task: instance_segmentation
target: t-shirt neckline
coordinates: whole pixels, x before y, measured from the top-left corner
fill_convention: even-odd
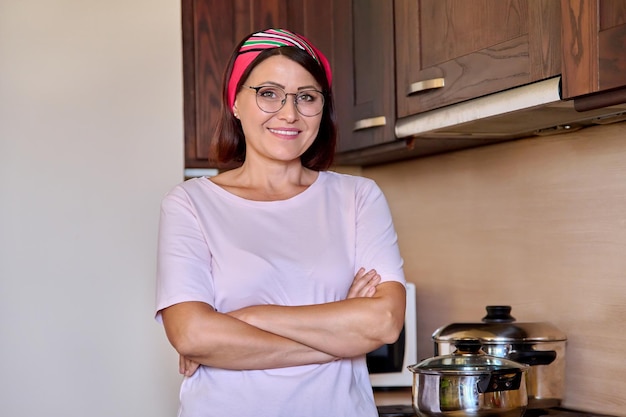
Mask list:
[[[316,179],[305,189],[301,192],[289,198],[280,200],[272,200],[268,201],[264,200],[253,200],[242,197],[232,193],[219,185],[211,181],[209,177],[203,177],[205,184],[212,190],[222,196],[232,201],[255,205],[262,205],[283,204],[296,201],[301,199],[312,193],[316,189],[324,182],[327,173],[324,171],[319,171]]]

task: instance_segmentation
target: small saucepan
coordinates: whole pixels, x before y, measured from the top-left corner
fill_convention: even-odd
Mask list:
[[[419,417],[435,417],[490,416],[521,417],[525,411],[528,401],[526,381],[529,366],[506,359],[487,355],[481,349],[481,342],[477,339],[465,339],[455,341],[456,350],[451,355],[437,356],[408,367],[413,374],[412,406]]]

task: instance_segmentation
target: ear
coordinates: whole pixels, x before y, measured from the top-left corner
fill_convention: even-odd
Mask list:
[[[237,105],[237,101],[236,99],[232,107],[232,112],[235,118],[239,119],[239,114]]]

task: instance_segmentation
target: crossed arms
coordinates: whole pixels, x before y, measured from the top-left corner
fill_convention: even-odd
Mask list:
[[[200,302],[184,302],[167,307],[161,311],[168,339],[181,356],[180,371],[187,375],[193,374],[199,364],[226,369],[244,370],[277,368],[330,362],[337,359],[362,355],[387,343],[393,343],[397,338],[404,322],[405,300],[404,286],[397,282],[380,282],[380,276],[375,272],[361,269],[355,277],[345,300],[321,304],[300,306],[261,305],[248,307],[224,314],[216,312],[210,305]]]

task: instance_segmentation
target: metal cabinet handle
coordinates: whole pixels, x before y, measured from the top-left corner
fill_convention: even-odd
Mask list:
[[[420,92],[428,90],[442,88],[445,84],[445,78],[435,78],[433,79],[425,80],[414,83],[410,85],[407,92],[407,96]]]
[[[355,122],[354,126],[353,131],[357,131],[374,127],[385,126],[386,124],[386,116],[377,116],[379,117],[374,117],[360,120]]]

